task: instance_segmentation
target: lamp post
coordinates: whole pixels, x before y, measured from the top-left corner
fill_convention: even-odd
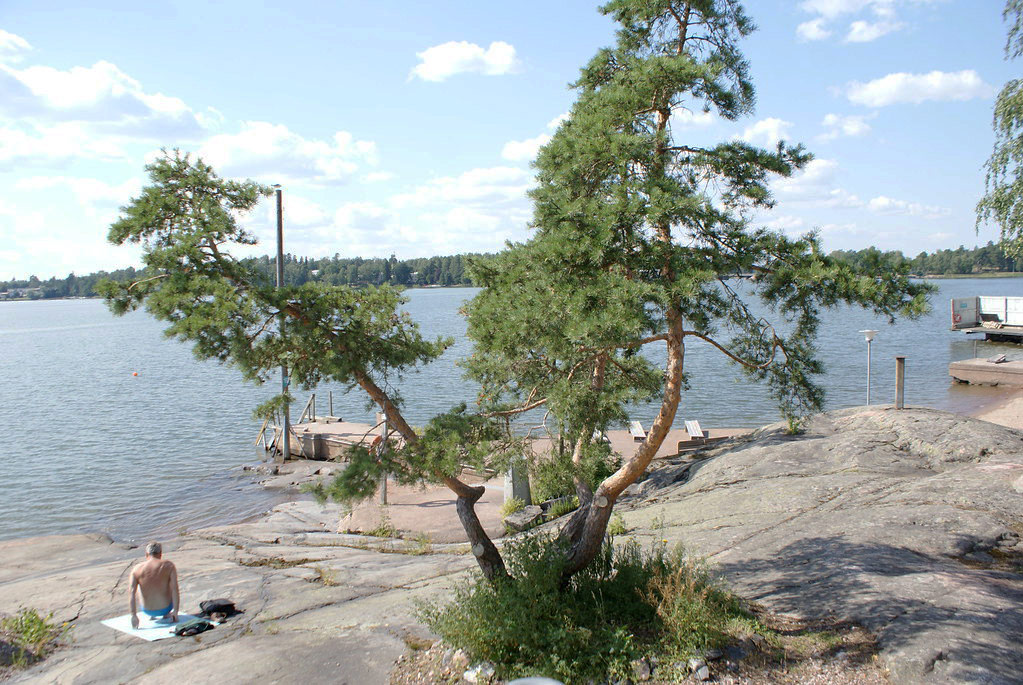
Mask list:
[[[859,331],[859,332],[864,334],[867,345],[867,379],[866,404],[870,406],[871,363],[871,348],[872,342],[878,331],[868,329]]]
[[[277,222],[276,229],[277,245],[276,284],[278,289],[283,286],[284,278],[283,224],[282,191],[281,184],[274,184],[276,200],[276,216]],[[290,456],[290,405],[286,401],[283,411],[283,455],[281,461],[287,460]],[[286,364],[281,365],[281,382],[282,394],[288,394],[290,381]],[[281,311],[279,325],[279,332],[283,338],[285,323],[285,314]]]

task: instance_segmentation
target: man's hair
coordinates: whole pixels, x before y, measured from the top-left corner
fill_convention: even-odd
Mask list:
[[[153,541],[148,543],[145,550],[147,556],[153,556],[158,557],[162,555],[162,547],[160,542]]]

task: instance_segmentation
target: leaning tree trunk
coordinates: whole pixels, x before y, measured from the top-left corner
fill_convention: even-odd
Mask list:
[[[483,527],[473,507],[486,491],[484,486],[471,486],[452,476],[438,472],[433,474],[457,495],[456,510],[479,566],[485,577],[491,581],[509,576],[499,551]],[[405,440],[407,444],[418,444],[419,437],[391,401],[385,391],[377,385],[367,373],[361,371],[355,375],[359,385],[381,409],[390,424]]]
[[[680,400],[683,383],[684,353],[682,316],[677,308],[671,307],[668,312],[669,334],[667,344],[667,376],[660,410],[650,430],[634,456],[630,458],[613,474],[599,484],[589,501],[584,504],[580,497],[580,506],[562,531],[560,537],[568,546],[566,561],[562,574],[566,580],[593,561],[601,547],[615,502],[625,488],[634,482],[643,474],[664,441],[673,423]]]

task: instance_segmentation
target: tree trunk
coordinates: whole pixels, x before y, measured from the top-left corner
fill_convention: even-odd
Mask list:
[[[471,486],[454,477],[439,472],[434,474],[457,495],[456,510],[479,566],[485,577],[491,581],[508,577],[507,571],[500,553],[481,524],[474,508],[475,504],[485,492],[484,486]],[[381,409],[391,426],[410,444],[418,443],[419,437],[394,405],[385,391],[365,372],[356,373],[357,382]]]

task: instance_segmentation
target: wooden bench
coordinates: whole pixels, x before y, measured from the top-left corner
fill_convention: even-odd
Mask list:
[[[704,431],[697,420],[691,420],[689,421],[685,421],[685,428],[691,440],[701,443],[705,442],[706,438]]]
[[[630,421],[630,432],[632,435],[635,442],[640,442],[644,441],[646,437],[646,433],[639,421]]]

